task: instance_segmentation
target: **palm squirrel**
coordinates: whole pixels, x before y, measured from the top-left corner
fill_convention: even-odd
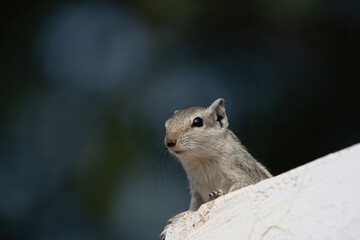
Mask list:
[[[164,142],[170,153],[178,158],[186,172],[190,185],[191,194],[190,211],[195,211],[204,203],[225,194],[249,185],[254,184],[262,180],[272,176],[265,167],[255,160],[242,144],[232,131],[227,128],[229,126],[224,104],[224,99],[220,98],[213,102],[208,108],[200,107],[191,107],[181,110],[175,111],[174,115],[165,122],[166,133]],[[165,239],[166,231],[166,227],[160,238]],[[172,223],[176,217],[168,221]]]

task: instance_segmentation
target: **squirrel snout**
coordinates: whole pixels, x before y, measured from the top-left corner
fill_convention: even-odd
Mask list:
[[[176,139],[174,139],[166,138],[165,141],[167,147],[174,147],[175,146],[177,142]]]

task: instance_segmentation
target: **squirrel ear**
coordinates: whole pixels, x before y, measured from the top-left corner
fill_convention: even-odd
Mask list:
[[[229,126],[228,121],[224,104],[224,99],[220,98],[219,98],[211,104],[211,106],[207,109],[209,109],[211,114],[216,116],[216,121],[219,122],[220,126],[226,128]]]

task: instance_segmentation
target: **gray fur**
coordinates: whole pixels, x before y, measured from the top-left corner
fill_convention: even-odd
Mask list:
[[[209,200],[209,193],[217,190],[221,190],[226,193],[230,192],[248,185],[255,183],[272,176],[260,163],[256,161],[241,143],[232,131],[228,129],[228,122],[223,99],[218,99],[209,108],[197,107],[192,107],[177,111],[174,114],[165,124],[166,128],[165,145],[170,141],[176,141],[176,145],[172,147],[168,147],[169,151],[179,159],[187,174],[190,183],[191,197],[190,210],[197,210],[201,204]],[[191,127],[193,120],[197,117],[203,118],[204,126],[200,127]]]
[[[228,129],[228,118],[227,118],[223,99],[217,99],[208,108],[200,107],[192,107],[176,111],[172,117],[166,121],[165,125],[166,131],[164,142],[170,152],[178,158],[186,172],[190,184],[191,198],[189,210],[194,212],[204,203],[227,193],[258,182],[271,176],[264,166],[255,160],[242,144],[232,131]],[[193,120],[197,117],[203,118],[203,127],[192,127]],[[163,239],[165,239],[167,226],[160,236]],[[170,224],[175,219],[179,219],[178,215],[170,220]]]

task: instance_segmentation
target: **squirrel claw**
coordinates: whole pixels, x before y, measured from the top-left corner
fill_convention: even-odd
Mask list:
[[[225,195],[225,193],[222,189],[218,189],[210,193],[209,194],[209,201],[213,200],[223,195]]]

